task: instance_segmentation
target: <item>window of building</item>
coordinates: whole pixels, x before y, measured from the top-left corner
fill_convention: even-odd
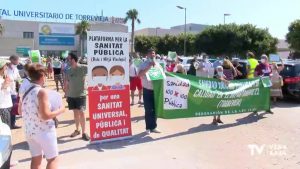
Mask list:
[[[26,39],[33,39],[34,37],[34,32],[23,32],[23,38]]]

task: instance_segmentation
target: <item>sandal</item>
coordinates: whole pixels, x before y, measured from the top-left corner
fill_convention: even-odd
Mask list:
[[[70,135],[71,138],[76,136],[79,135],[80,135],[80,131],[76,130]]]
[[[82,139],[85,141],[89,141],[90,139],[90,137],[85,133],[82,134]]]
[[[220,120],[222,119],[217,119],[216,122],[218,123],[222,123],[222,124],[224,123]]]
[[[213,119],[212,125],[213,124],[214,125],[218,125],[218,123],[216,119]]]

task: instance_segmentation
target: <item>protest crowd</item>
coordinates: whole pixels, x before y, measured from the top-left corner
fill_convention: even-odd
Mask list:
[[[19,64],[19,56],[12,55],[8,60],[0,60],[0,85],[1,89],[0,96],[0,112],[1,120],[13,129],[22,127],[16,125],[16,116],[20,117],[24,120],[23,127],[32,157],[31,164],[31,168],[39,168],[44,154],[47,161],[47,168],[57,168],[58,149],[55,128],[59,123],[56,117],[66,111],[62,103],[53,104],[53,99],[47,87],[47,79],[54,78],[57,92],[62,90],[67,101],[69,110],[73,110],[74,114],[75,131],[69,135],[74,138],[80,134],[83,140],[89,141],[91,137],[87,134],[86,119],[86,90],[85,85],[87,70],[87,66],[78,63],[78,56],[70,52],[67,58],[49,57],[41,63],[31,63],[31,60],[27,60],[24,68],[25,72],[22,78],[17,68]],[[161,132],[158,128],[154,97],[153,86],[152,82],[147,79],[146,74],[151,68],[156,67],[168,72],[193,76],[218,79],[228,85],[233,80],[250,79],[256,77],[262,77],[269,76],[273,85],[270,89],[274,104],[277,99],[282,97],[281,85],[283,85],[282,78],[279,74],[283,69],[283,66],[279,66],[275,63],[270,63],[267,55],[262,55],[259,61],[252,51],[247,53],[247,61],[246,68],[241,65],[238,58],[231,60],[227,57],[219,58],[211,62],[206,54],[194,57],[187,68],[182,64],[184,57],[180,57],[173,53],[168,56],[163,56],[157,55],[153,49],[149,49],[147,56],[143,58],[135,57],[130,57],[129,64],[130,87],[131,105],[135,105],[135,91],[138,90],[138,104],[144,104],[145,114],[145,126],[147,134]],[[217,125],[223,122],[220,115],[214,115],[212,124]],[[54,100],[60,100],[63,98],[59,95],[55,95]],[[273,113],[269,109],[268,113]]]

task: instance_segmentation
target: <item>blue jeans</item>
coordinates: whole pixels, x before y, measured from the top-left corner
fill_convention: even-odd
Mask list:
[[[145,116],[146,130],[152,130],[156,128],[157,126],[157,117],[155,112],[154,99],[154,94],[153,90],[148,90],[150,89],[143,88],[143,98],[144,102]]]

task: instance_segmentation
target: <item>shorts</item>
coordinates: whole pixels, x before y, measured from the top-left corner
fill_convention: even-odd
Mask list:
[[[45,155],[45,158],[48,160],[58,156],[59,155],[58,150],[57,140],[56,131],[54,130],[55,131],[45,132],[41,133],[31,137],[27,137],[27,141],[29,146],[30,152],[32,157],[40,156],[41,155]]]
[[[142,90],[142,82],[140,77],[130,77],[130,90],[135,91],[137,88],[139,91]]]
[[[67,101],[69,109],[69,110],[73,110],[77,109],[78,110],[85,111],[86,109],[86,96],[82,96],[80,97],[75,98],[69,97],[68,96]]]
[[[63,81],[63,79],[62,74],[54,74],[54,80],[55,82],[62,81]]]

